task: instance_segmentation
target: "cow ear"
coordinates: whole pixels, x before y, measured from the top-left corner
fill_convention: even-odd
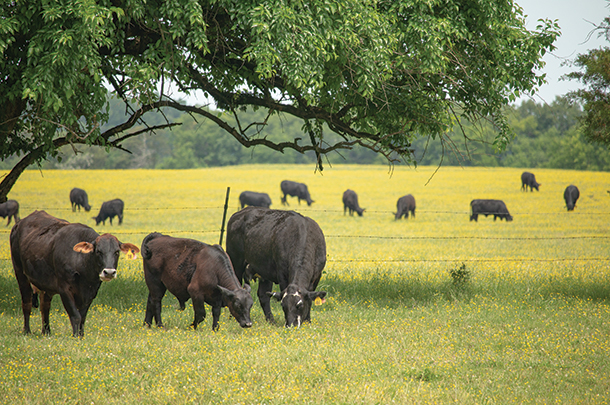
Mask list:
[[[89,253],[93,251],[95,246],[91,243],[87,242],[82,241],[84,242],[80,242],[73,247],[73,250],[77,252],[84,253]]]
[[[119,247],[122,252],[127,254],[127,259],[137,259],[137,255],[140,251],[140,249],[136,246],[130,243],[121,243]]]
[[[234,294],[234,292],[225,288],[221,286],[217,286],[216,288],[221,292],[223,298],[231,298]]]
[[[273,298],[277,300],[277,301],[281,301],[282,294],[279,292],[267,292],[267,294],[268,296]]]
[[[308,292],[307,295],[308,299],[312,300],[312,301],[316,299],[317,298],[324,299],[327,293],[326,291],[314,291],[312,292]]]
[[[247,293],[250,293],[251,291],[251,286],[248,284],[244,284],[243,288],[245,289]]]

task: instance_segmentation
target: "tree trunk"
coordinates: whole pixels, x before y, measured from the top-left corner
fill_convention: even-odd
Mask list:
[[[37,149],[25,155],[2,180],[0,183],[0,203],[6,202],[8,194],[18,179],[25,169],[35,161],[35,156],[39,153]]]

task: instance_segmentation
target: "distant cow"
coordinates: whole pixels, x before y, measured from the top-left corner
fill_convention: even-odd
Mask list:
[[[255,206],[269,208],[272,203],[270,198],[268,194],[249,191],[245,191],[240,194],[239,199],[242,210],[246,206]]]
[[[121,243],[115,236],[108,234],[100,235],[88,226],[55,218],[43,211],[35,211],[13,227],[10,236],[10,245],[13,266],[21,294],[24,319],[23,333],[30,333],[30,316],[32,306],[37,307],[38,296],[40,292],[42,327],[42,334],[50,334],[49,312],[52,298],[56,294],[60,295],[71,323],[74,336],[83,336],[86,317],[91,303],[96,296],[102,281],[110,281],[117,276],[117,265],[120,252],[129,253],[135,258],[140,249],[131,243]]]
[[[123,215],[124,203],[121,199],[115,199],[113,200],[104,202],[101,207],[99,212],[97,216],[92,218],[96,221],[97,226],[101,221],[105,226],[105,220],[109,219],[111,226],[112,224],[112,219],[117,215],[119,219],[119,225],[122,224],[123,219]]]
[[[345,216],[346,210],[350,210],[349,211],[350,216],[353,216],[353,212],[357,212],[358,216],[362,216],[365,209],[360,207],[358,203],[358,196],[353,190],[349,189],[344,192],[342,200],[344,207],[344,214]]]
[[[322,300],[327,293],[323,291],[315,291],[321,277],[326,261],[326,247],[324,235],[316,222],[293,211],[272,210],[255,207],[248,207],[232,215],[228,223],[227,230],[227,252],[231,258],[237,278],[241,280],[247,272],[247,278],[254,274],[259,278],[258,297],[266,318],[270,322],[274,321],[270,303],[270,296],[280,301],[285,315],[285,327],[300,326],[302,322],[310,321],[310,311],[312,302],[318,298]],[[279,284],[281,292],[272,292],[273,283]]]
[[[535,176],[533,173],[527,172],[523,172],[521,176],[522,184],[521,190],[526,191],[528,186],[530,187],[530,191],[533,192],[534,187],[537,191],[539,191],[539,187],[541,184],[536,181]]]
[[[19,212],[19,203],[15,200],[9,200],[3,203],[0,203],[0,217],[4,218],[8,217],[7,227],[11,223],[11,219],[14,218],[16,224],[20,221]]]
[[[395,220],[401,219],[404,214],[404,219],[408,219],[409,215],[409,210],[414,218],[415,218],[415,213],[416,205],[414,197],[410,194],[408,194],[399,198],[397,202],[397,211],[395,214]]]
[[[289,205],[286,196],[288,195],[292,196],[297,197],[300,205],[301,200],[305,200],[309,207],[314,202],[311,198],[307,186],[303,183],[299,183],[287,180],[283,180],[280,185],[283,196],[281,199],[282,204]]]
[[[90,211],[91,207],[88,202],[88,196],[84,189],[77,188],[73,188],[70,192],[70,199],[73,213],[75,212],[77,207],[78,207],[79,212],[82,206],[86,212]]]
[[[185,307],[185,302],[191,298],[194,310],[194,320],[192,324],[194,329],[206,318],[205,303],[212,306],[213,323],[211,328],[217,331],[222,306],[226,306],[242,328],[251,327],[250,312],[253,302],[250,292],[250,285],[242,288],[235,274],[229,257],[219,245],[210,245],[191,239],[175,238],[157,233],[151,233],[142,242],[142,250],[144,273],[149,292],[144,323],[150,327],[154,319],[158,327],[163,327],[161,316],[162,299],[167,289],[177,297],[182,311]]]
[[[508,222],[513,220],[513,217],[510,215],[504,202],[500,200],[486,199],[476,199],[471,201],[471,212],[470,221],[474,220],[478,222],[478,215],[486,215],[484,216],[493,215],[494,217],[494,222],[497,218],[504,219]]]
[[[567,209],[569,211],[573,211],[576,205],[576,201],[578,200],[580,195],[579,190],[576,186],[572,185],[570,185],[565,189],[564,194],[564,199],[566,203]]]

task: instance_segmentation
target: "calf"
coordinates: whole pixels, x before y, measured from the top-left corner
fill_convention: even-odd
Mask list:
[[[251,327],[250,312],[253,302],[250,292],[250,285],[242,288],[234,272],[230,259],[219,245],[210,245],[191,239],[175,238],[157,233],[151,233],[142,241],[142,250],[144,273],[149,292],[144,323],[150,327],[154,318],[157,326],[163,327],[161,316],[161,303],[167,289],[179,300],[181,311],[185,308],[185,301],[192,300],[194,311],[194,320],[191,326],[195,329],[206,317],[205,302],[212,307],[213,323],[212,328],[215,332],[219,328],[218,323],[222,306],[226,306],[242,328]]]
[[[33,303],[36,308],[37,293],[41,293],[42,334],[50,334],[49,314],[51,301],[55,293],[60,295],[71,324],[74,336],[83,336],[86,317],[91,303],[96,296],[102,281],[112,281],[117,275],[117,265],[120,252],[129,253],[134,257],[140,251],[134,244],[122,243],[114,236],[109,234],[100,235],[88,226],[55,218],[43,211],[35,211],[13,227],[10,236],[11,259],[21,294],[24,319],[23,333],[30,333],[30,316]]]
[[[285,326],[300,326],[303,321],[310,321],[311,304],[315,300],[321,301],[327,294],[323,291],[315,291],[321,277],[326,261],[326,248],[324,236],[321,229],[315,221],[292,211],[275,210],[256,207],[248,207],[232,215],[228,223],[227,230],[227,252],[231,259],[238,279],[249,278],[255,274],[259,280],[258,297],[266,318],[270,322],[274,321],[270,305],[270,296],[281,302],[285,317]],[[279,284],[281,292],[272,292],[273,283]]]
[[[572,185],[570,185],[565,189],[564,194],[564,199],[566,203],[567,210],[569,211],[573,211],[576,205],[576,201],[578,200],[580,193],[579,195],[579,190],[576,186]]]
[[[0,217],[4,218],[8,217],[7,227],[11,223],[11,219],[14,218],[16,224],[20,221],[19,212],[19,203],[15,200],[9,200],[3,203],[0,203]]]
[[[410,194],[408,194],[399,198],[397,202],[397,211],[395,214],[395,220],[401,219],[402,215],[407,220],[409,216],[409,210],[414,218],[415,218],[415,213],[416,205],[414,197]]]
[[[264,193],[260,193],[249,191],[245,191],[240,194],[239,199],[242,210],[246,205],[251,206],[255,206],[269,208],[272,203],[270,198],[268,194]]]
[[[77,188],[73,188],[70,192],[70,199],[73,213],[75,212],[77,207],[78,207],[79,212],[82,206],[86,212],[90,211],[91,207],[88,202],[88,196],[84,189]]]
[[[346,210],[350,210],[349,211],[350,216],[353,216],[353,212],[357,212],[359,216],[363,216],[364,209],[359,207],[357,194],[353,190],[349,189],[344,192],[342,199],[344,207],[344,214],[345,216]]]
[[[287,201],[287,195],[293,196],[297,197],[300,205],[301,200],[305,200],[309,207],[314,202],[311,198],[307,186],[303,183],[299,183],[287,180],[283,180],[280,185],[283,196],[281,199],[282,205],[289,205]]]
[[[539,187],[541,184],[536,181],[535,176],[533,173],[527,172],[523,172],[521,176],[522,184],[521,190],[523,191],[527,191],[527,187],[529,186],[530,187],[530,191],[533,192],[534,187],[537,191],[539,191]]]
[[[494,222],[497,218],[504,219],[508,222],[513,220],[513,217],[510,215],[504,202],[500,200],[486,199],[476,199],[471,201],[471,212],[470,221],[474,220],[478,222],[478,215],[486,215],[484,216],[493,215],[494,217]]]
[[[109,219],[111,226],[112,224],[112,219],[117,215],[119,219],[119,225],[122,224],[123,216],[124,202],[118,198],[113,200],[104,202],[101,207],[99,212],[97,216],[92,218],[96,221],[97,226],[101,221],[105,226],[105,220]]]

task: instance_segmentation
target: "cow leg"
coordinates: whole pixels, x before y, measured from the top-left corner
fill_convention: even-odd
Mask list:
[[[271,311],[270,298],[267,294],[267,292],[271,292],[273,288],[273,282],[263,279],[259,279],[259,284],[258,288],[257,293],[259,300],[261,306],[265,315],[266,320],[271,323],[275,323],[273,315]]]
[[[112,216],[110,217],[109,218],[110,224],[112,227],[112,222],[113,218]]]
[[[52,295],[41,291],[40,294],[40,308],[42,323],[42,335],[49,335],[51,331],[50,330],[50,309],[51,305]]]
[[[161,328],[165,326],[162,324],[161,314],[162,300],[166,291],[166,287],[161,283],[151,288],[151,285],[149,285],[149,293],[147,301],[146,313],[145,318],[144,324],[150,327],[154,318],[156,325]]]
[[[11,215],[8,215],[8,219],[7,226],[10,225],[10,224],[12,217]]]
[[[191,297],[192,302],[194,311],[194,320],[192,326],[196,330],[199,323],[200,323],[205,319],[206,315],[205,306],[205,300],[201,297]]]
[[[73,337],[82,336],[82,332],[80,329],[81,321],[81,317],[80,313],[72,296],[68,294],[64,293],[60,295],[65,309],[68,314],[72,326],[73,332]],[[45,294],[41,308],[41,313],[45,306],[45,302],[47,294]],[[49,300],[49,308],[50,306],[50,298]],[[48,307],[47,309],[47,315],[48,313]]]
[[[24,319],[23,334],[31,334],[30,324],[30,320],[32,305],[33,295],[33,291],[30,284],[27,280],[23,274],[20,276],[25,280],[23,285],[18,275],[17,277],[18,281],[21,295],[22,299],[22,310]]]
[[[212,327],[213,331],[217,331],[219,328],[219,319],[221,312],[222,307],[221,304],[218,304],[213,306],[212,307],[213,323]]]
[[[123,216],[122,214],[118,216],[119,220],[119,225],[121,225],[123,220]]]

